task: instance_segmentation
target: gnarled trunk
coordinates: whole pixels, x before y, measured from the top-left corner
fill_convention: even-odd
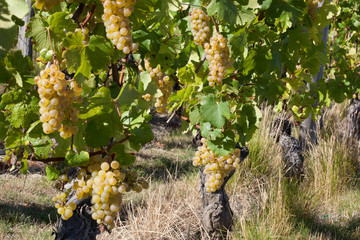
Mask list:
[[[300,177],[303,173],[303,166],[304,158],[302,154],[302,148],[300,142],[295,138],[291,136],[291,123],[286,119],[278,118],[274,121],[272,129],[271,136],[276,137],[276,142],[278,142],[282,149],[282,159],[285,164],[284,174],[288,177]]]
[[[360,138],[360,114],[359,116],[360,110],[360,100],[357,98],[353,99],[352,99],[347,111],[346,122],[347,122],[346,131],[346,138],[350,139],[359,140]]]
[[[92,219],[91,214],[90,206],[91,206],[90,198],[78,200],[75,196],[69,199],[68,203],[73,202],[77,203],[77,208],[73,213],[72,217],[65,221],[61,218],[58,224],[57,229],[55,240],[95,240],[96,236],[99,232],[98,226],[95,220]]]
[[[201,194],[203,206],[202,222],[205,229],[211,238],[212,239],[222,239],[226,238],[227,230],[231,229],[233,222],[233,213],[230,206],[229,202],[229,198],[225,190],[225,186],[228,181],[233,175],[235,171],[233,171],[225,178],[223,183],[220,189],[215,192],[207,192],[205,187],[206,175],[203,168],[201,171]],[[248,147],[242,147],[240,153],[240,160],[242,161],[248,156],[249,152]]]

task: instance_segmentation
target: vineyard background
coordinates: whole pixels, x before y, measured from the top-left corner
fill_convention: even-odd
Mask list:
[[[319,143],[305,155],[305,170],[303,183],[293,183],[282,176],[283,163],[281,159],[281,150],[270,135],[270,125],[275,116],[271,109],[266,109],[263,114],[265,119],[260,126],[250,144],[250,154],[226,187],[235,216],[235,228],[229,234],[230,239],[345,239],[360,239],[360,190],[358,180],[359,160],[355,145],[344,144],[345,115],[348,103],[334,105],[324,112],[325,121],[323,130],[319,134]],[[101,233],[97,239],[206,239],[206,233],[201,226],[201,200],[199,196],[199,173],[191,164],[190,160],[195,150],[190,136],[182,134],[179,128],[159,122],[152,127],[156,138],[141,150],[135,167],[140,174],[150,178],[150,188],[139,194],[134,193],[127,196],[121,210],[119,224],[111,233]],[[0,179],[1,188],[0,193],[0,239],[53,239],[51,235],[58,217],[50,199],[55,194],[54,183],[47,181],[43,170],[36,168],[36,172],[25,176],[18,174],[1,174]]]
[[[0,239],[195,239],[360,239],[359,155],[360,123],[358,33],[360,26],[360,2],[356,0],[347,1],[291,0],[191,0],[187,1],[169,0],[138,1],[132,0],[33,0],[33,9],[29,8],[24,0],[0,1],[0,102]]]

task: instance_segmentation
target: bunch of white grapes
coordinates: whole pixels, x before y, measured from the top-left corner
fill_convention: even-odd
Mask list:
[[[138,49],[138,45],[135,43],[133,43],[131,32],[130,22],[129,17],[135,8],[133,6],[136,2],[136,0],[107,0],[103,1],[104,13],[102,17],[104,24],[106,28],[106,35],[108,39],[110,39],[117,49],[122,50],[125,54],[129,54],[130,52],[134,52]]]
[[[98,224],[103,224],[110,230],[114,228],[115,226],[114,222],[119,211],[122,200],[122,196],[124,193],[132,190],[138,192],[148,188],[148,182],[138,178],[138,174],[134,171],[129,170],[120,166],[119,162],[113,161],[107,156],[96,155],[91,158],[89,166],[80,170],[72,187],[75,192],[76,199],[83,199],[91,196],[92,209],[92,218],[97,221]],[[66,219],[73,214],[67,209],[72,209],[73,205],[66,205],[65,200],[68,193],[62,193],[55,198],[62,200],[62,204],[56,206],[63,207],[64,211],[57,209],[60,214],[67,211],[67,214],[62,218],[66,220]],[[66,175],[59,176],[61,181],[68,181]]]
[[[52,9],[52,8],[60,3],[66,1],[64,0],[36,0],[34,6],[39,9],[41,10],[48,11]]]
[[[65,74],[61,72],[55,64],[52,64],[44,70],[40,72],[40,76],[36,76],[33,80],[37,83],[40,100],[39,103],[40,108],[39,113],[41,114],[40,119],[45,134],[49,134],[58,131],[61,137],[66,138],[70,137],[78,132],[78,128],[75,126],[64,125],[61,123],[65,120],[76,124],[78,120],[79,109],[73,107],[73,103],[81,102],[81,89],[74,80],[70,82],[70,87],[68,87],[68,82],[65,78]]]
[[[208,79],[210,86],[214,86],[216,82],[216,84],[220,85],[222,84],[222,80],[226,77],[227,73],[227,69],[232,67],[233,61],[230,57],[229,49],[227,43],[227,39],[220,34],[210,37],[210,42],[204,44],[205,52],[207,54],[206,58],[209,62],[209,71],[210,71]]]
[[[220,189],[225,177],[229,175],[230,172],[238,167],[240,162],[240,149],[235,149],[234,152],[225,156],[216,156],[207,145],[207,140],[204,138],[202,138],[201,141],[203,145],[199,147],[195,154],[193,158],[193,166],[199,166],[204,165],[205,167],[204,171],[207,175],[205,185],[206,191],[210,192],[214,192],[219,189]]]
[[[160,113],[166,113],[166,106],[167,101],[171,94],[173,89],[173,84],[170,80],[169,76],[162,72],[159,64],[155,69],[151,67],[149,61],[145,61],[145,66],[146,70],[148,70],[151,77],[155,84],[161,92],[162,94],[163,95],[156,99],[156,103],[155,104],[156,110]]]
[[[193,8],[192,12],[190,14],[190,21],[191,31],[194,38],[194,41],[196,45],[202,45],[206,42],[207,42],[210,35],[210,30],[209,23],[210,19],[202,10],[197,8]]]

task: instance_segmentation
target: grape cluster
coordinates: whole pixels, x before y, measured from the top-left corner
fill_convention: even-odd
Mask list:
[[[193,8],[192,12],[190,13],[191,29],[192,34],[194,38],[194,41],[196,45],[202,45],[206,42],[207,42],[209,37],[210,31],[209,22],[210,18],[201,10],[197,8]]]
[[[65,74],[61,72],[55,64],[53,64],[41,71],[40,76],[36,76],[33,80],[37,83],[40,99],[39,104],[40,108],[39,113],[41,114],[40,119],[45,134],[49,134],[58,131],[61,137],[66,138],[70,137],[78,132],[78,128],[75,126],[65,125],[61,123],[65,120],[76,124],[78,120],[79,109],[73,107],[73,103],[81,102],[82,100],[80,96],[81,92],[81,89],[75,81],[70,81],[70,88],[65,78]]]
[[[37,8],[41,10],[48,11],[50,10],[55,6],[64,1],[66,0],[36,0],[35,4],[33,5]]]
[[[202,138],[201,141],[203,145],[198,147],[198,151],[195,152],[195,156],[193,158],[193,165],[196,166],[204,165],[205,167],[204,171],[207,175],[205,185],[206,191],[210,192],[214,192],[219,189],[220,189],[225,177],[233,170],[237,168],[240,162],[240,150],[235,148],[234,152],[225,156],[216,156],[207,145],[207,140],[204,138]]]
[[[138,174],[134,171],[121,167],[118,161],[112,161],[110,157],[106,156],[96,155],[91,157],[89,166],[86,168],[82,168],[78,173],[77,178],[72,187],[75,192],[76,199],[82,199],[91,196],[92,209],[92,218],[97,221],[98,224],[104,224],[108,229],[112,229],[115,225],[114,222],[117,212],[119,212],[123,194],[132,190],[138,192],[148,188],[148,183],[142,179],[138,178]],[[66,209],[72,209],[73,205],[68,206],[64,203],[66,198],[67,193],[62,193],[56,197],[56,201],[60,199],[63,202],[56,206],[64,207],[62,208],[69,213],[63,217],[66,220],[69,215],[73,215]],[[60,176],[60,180],[67,181],[68,179],[64,175]],[[59,211],[59,207],[58,209],[59,214],[63,214],[63,210]]]
[[[104,9],[104,13],[102,17],[106,28],[106,35],[108,39],[110,39],[117,49],[122,50],[125,54],[129,54],[131,51],[134,52],[138,49],[138,45],[135,43],[133,43],[131,32],[130,22],[129,17],[134,9],[133,5],[135,4],[136,0],[107,0],[103,2]]]
[[[222,80],[226,77],[227,69],[232,67],[233,61],[230,57],[229,49],[227,45],[227,39],[220,34],[210,37],[210,42],[204,44],[205,52],[207,54],[206,59],[210,62],[209,69],[210,71],[208,79],[210,87],[215,85],[215,83],[221,86]]]
[[[172,92],[173,86],[172,82],[170,80],[169,76],[162,72],[160,66],[158,65],[157,67],[153,68],[150,66],[150,62],[146,60],[145,65],[146,70],[148,70],[151,77],[155,84],[161,92],[163,94],[158,98],[156,99],[155,108],[156,106],[156,111],[160,113],[166,113],[166,106],[164,106],[166,103]]]

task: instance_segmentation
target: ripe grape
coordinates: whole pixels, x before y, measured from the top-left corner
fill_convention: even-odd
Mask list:
[[[233,61],[230,57],[229,49],[227,45],[227,40],[223,36],[219,34],[214,36],[210,38],[210,42],[204,44],[205,52],[207,54],[206,58],[209,62],[209,69],[210,71],[208,79],[210,86],[214,86],[216,82],[216,84],[221,85],[223,80],[226,76],[227,72],[227,69],[232,67]]]
[[[201,10],[197,8],[193,8],[192,12],[190,14],[190,21],[191,31],[194,38],[194,41],[196,45],[202,45],[206,42],[208,41],[210,34],[210,29],[211,31],[209,24],[210,18]]]
[[[103,3],[104,9],[104,13],[102,17],[104,24],[106,28],[106,35],[108,39],[110,39],[117,49],[122,50],[126,54],[137,51],[138,47],[137,43],[133,43],[131,32],[130,21],[128,17],[130,16],[134,9],[133,5],[136,3],[136,0],[104,0]]]
[[[207,145],[207,140],[204,138],[201,139],[202,144],[195,153],[195,155],[193,158],[193,165],[196,166],[204,165],[205,167],[204,171],[207,175],[205,185],[206,191],[210,192],[214,192],[219,189],[220,189],[225,177],[233,170],[237,168],[240,162],[240,150],[235,148],[234,152],[225,156],[216,156]]]

